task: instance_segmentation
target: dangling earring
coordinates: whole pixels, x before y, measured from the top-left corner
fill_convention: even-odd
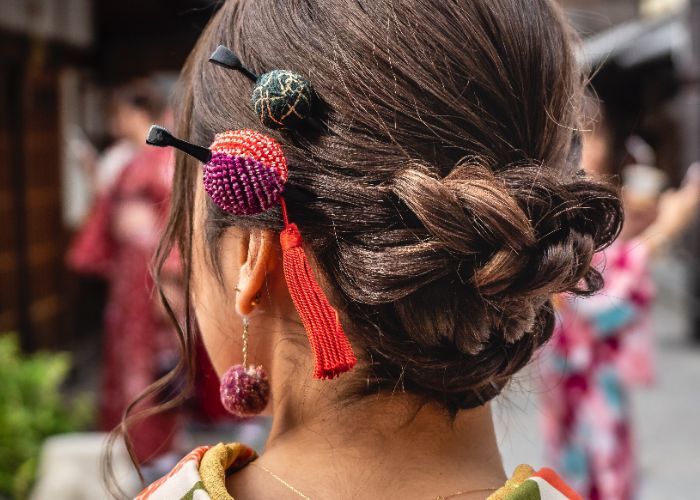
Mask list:
[[[270,390],[269,380],[265,369],[261,366],[248,365],[247,359],[248,349],[248,339],[249,321],[248,317],[243,317],[242,347],[243,363],[231,367],[222,377],[220,387],[220,396],[222,404],[228,412],[238,417],[245,418],[260,414],[268,405]],[[255,298],[251,305],[256,305],[259,299]]]

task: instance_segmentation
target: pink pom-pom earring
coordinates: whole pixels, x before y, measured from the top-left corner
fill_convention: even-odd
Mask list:
[[[268,376],[264,368],[260,365],[248,365],[248,344],[249,322],[248,316],[243,318],[242,349],[243,360],[241,364],[234,365],[226,371],[221,380],[220,389],[220,396],[222,404],[229,413],[241,418],[247,418],[260,414],[266,407],[269,401],[270,387]],[[256,298],[252,304],[257,304]]]

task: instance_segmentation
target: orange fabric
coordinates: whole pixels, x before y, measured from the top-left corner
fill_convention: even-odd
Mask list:
[[[564,482],[556,472],[550,468],[542,468],[532,475],[541,478],[545,480],[570,500],[583,500],[583,498]]]

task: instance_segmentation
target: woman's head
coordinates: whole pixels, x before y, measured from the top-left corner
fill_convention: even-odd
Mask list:
[[[427,401],[435,401],[451,411],[478,406],[492,399],[550,336],[553,322],[551,295],[562,292],[588,293],[601,287],[601,276],[589,267],[593,254],[614,240],[621,222],[621,207],[613,191],[579,173],[579,108],[583,90],[568,31],[558,9],[548,0],[422,0],[377,2],[373,0],[244,0],[226,2],[204,32],[183,73],[179,135],[195,143],[208,144],[217,132],[240,128],[262,128],[250,104],[251,84],[241,75],[207,63],[208,56],[219,43],[233,48],[249,68],[261,73],[276,68],[294,70],[311,80],[323,104],[322,131],[270,132],[283,145],[289,165],[289,184],[310,193],[309,200],[288,202],[290,215],[300,228],[316,274],[336,309],[361,362],[351,374],[365,393],[400,388]],[[181,157],[175,179],[174,208],[168,237],[179,242],[192,276],[193,303],[202,334],[219,372],[239,354],[234,313],[250,314],[254,296],[264,293],[269,303],[259,312],[294,322],[295,313],[281,277],[276,233],[283,225],[277,209],[252,217],[233,217],[221,211],[204,195],[196,163]],[[281,344],[273,355],[271,345],[256,363],[285,355]],[[265,331],[252,337],[263,346]]]
[[[152,122],[162,120],[168,106],[168,93],[152,79],[146,78],[140,78],[118,88],[114,92],[112,100],[111,133],[116,139],[128,139],[138,144],[142,143],[144,134]]]

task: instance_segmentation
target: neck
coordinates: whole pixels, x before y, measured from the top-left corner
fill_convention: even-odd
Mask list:
[[[358,450],[381,451],[384,459],[395,455],[404,466],[415,449],[422,449],[422,456],[413,457],[418,461],[423,461],[427,455],[433,457],[435,463],[459,463],[462,470],[466,464],[484,464],[501,468],[500,455],[497,446],[490,407],[486,406],[476,409],[460,411],[453,419],[442,409],[432,404],[420,405],[414,398],[404,395],[381,395],[366,401],[359,401],[344,405],[336,402],[334,408],[328,405],[311,416],[312,411],[310,401],[300,401],[296,410],[290,406],[279,412],[276,406],[272,429],[266,447],[266,451],[295,447],[301,443],[306,451],[314,450],[324,456],[324,451],[332,452],[335,457],[354,456]],[[307,407],[310,411],[299,411],[298,407]]]
[[[323,476],[330,481],[342,476],[348,488],[347,494],[353,497],[351,488],[360,485],[368,492],[375,483],[378,492],[386,492],[387,482],[396,481],[395,489],[408,488],[410,492],[400,498],[433,498],[437,495],[502,485],[505,478],[497,445],[489,406],[459,412],[454,418],[436,404],[421,404],[415,397],[401,393],[375,395],[348,402],[340,397],[360,374],[352,372],[332,381],[311,380],[311,366],[301,366],[288,360],[309,359],[308,353],[285,353],[285,357],[274,359],[272,369],[273,425],[261,463],[265,463],[280,476],[294,478],[299,485],[323,494]],[[284,351],[289,351],[296,342],[284,342]],[[326,484],[330,489],[344,486]]]

